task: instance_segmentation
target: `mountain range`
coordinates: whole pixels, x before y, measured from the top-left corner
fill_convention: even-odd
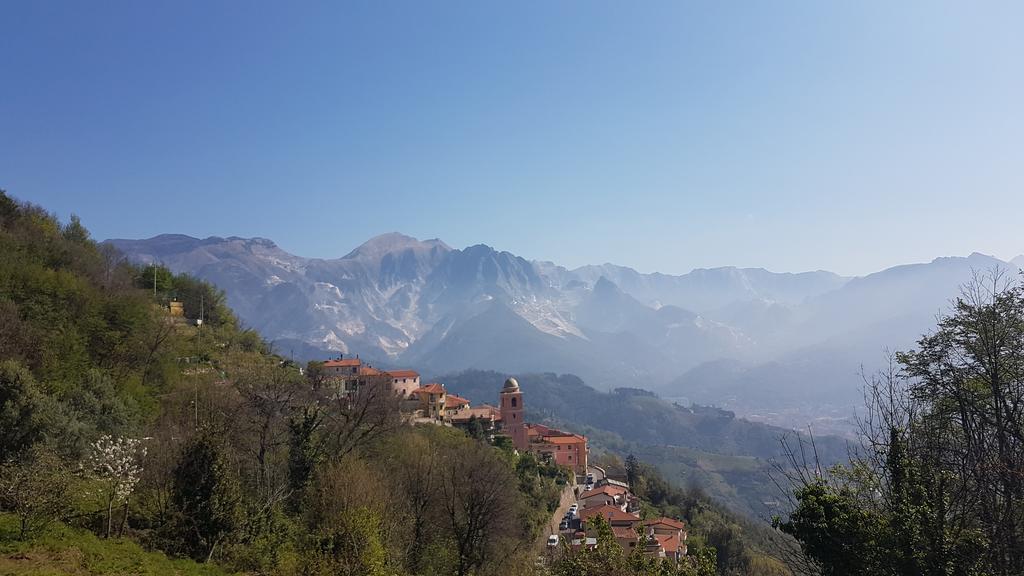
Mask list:
[[[978,253],[895,267],[854,279],[829,272],[777,273],[758,268],[702,268],[683,275],[642,274],[630,268],[608,264],[569,269],[550,262],[531,261],[481,244],[457,250],[437,239],[421,241],[395,232],[373,238],[339,259],[315,259],[292,255],[265,238],[161,236],[148,239],[107,241],[136,263],[161,263],[178,273],[189,273],[220,286],[239,317],[282,350],[305,359],[355,353],[382,366],[412,366],[429,376],[476,368],[512,373],[543,372],[575,373],[597,388],[633,386],[657,391],[664,396],[726,407],[744,416],[783,425],[798,425],[814,420],[827,429],[833,420],[841,431],[858,400],[859,368],[872,369],[885,361],[884,349],[905,349],[930,327],[974,272],[999,267],[1016,272],[1024,263],[1024,255],[1008,262]]]

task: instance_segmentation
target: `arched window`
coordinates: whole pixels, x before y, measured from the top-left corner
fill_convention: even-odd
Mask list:
[[[511,407],[515,408],[517,405],[517,398],[513,397],[512,399],[511,397]]]

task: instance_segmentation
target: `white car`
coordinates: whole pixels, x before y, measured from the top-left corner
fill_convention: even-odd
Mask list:
[[[554,547],[558,545],[559,543],[559,539],[558,535],[552,534],[548,536],[547,542],[547,546],[550,547]]]

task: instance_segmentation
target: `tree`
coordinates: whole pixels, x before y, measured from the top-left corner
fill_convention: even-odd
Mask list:
[[[470,418],[468,423],[467,434],[472,438],[479,441],[487,441],[488,435],[483,426],[479,418],[474,414]]]
[[[31,373],[17,362],[3,360],[0,364],[0,461],[6,461],[27,450],[45,437],[52,411],[52,401],[43,394]]]
[[[639,470],[639,464],[637,458],[630,452],[625,461],[625,468],[627,481],[632,490],[636,491],[640,475]]]
[[[71,475],[58,457],[52,452],[40,449],[23,452],[17,458],[9,459],[0,466],[0,508],[13,512],[19,519],[19,538],[24,539],[38,532],[54,521],[63,517],[69,509],[69,490],[71,482]]]
[[[515,485],[515,478],[509,466],[492,447],[474,442],[467,445],[449,446],[441,453],[440,460],[446,463],[439,484],[442,508],[457,557],[454,573],[460,576],[476,572],[496,553],[503,539],[517,536],[515,492],[509,488]]]
[[[789,450],[790,476],[795,508],[787,520],[778,519],[775,524],[798,540],[803,551],[826,574],[884,573],[935,575],[983,573],[1005,575],[1024,573],[1024,289],[998,270],[977,276],[963,289],[950,314],[939,319],[936,331],[921,338],[916,349],[892,356],[888,370],[865,379],[866,413],[861,423],[861,442],[849,465],[824,471],[802,450]]]
[[[92,444],[92,448],[88,463],[90,472],[101,482],[103,495],[107,510],[105,537],[109,538],[112,532],[113,510],[116,505],[124,505],[124,522],[127,521],[130,497],[140,479],[143,470],[140,462],[145,456],[146,450],[140,440],[124,437],[114,437],[105,434]]]
[[[345,576],[386,576],[386,553],[380,533],[380,516],[367,508],[361,507],[354,510],[345,512],[337,517],[332,530],[319,532],[316,537],[316,549],[303,568],[303,573]]]
[[[174,485],[171,499],[177,515],[171,531],[172,537],[178,538],[184,551],[195,559],[209,561],[216,549],[241,523],[241,495],[238,483],[219,443],[206,434],[195,439],[186,447],[174,472]]]

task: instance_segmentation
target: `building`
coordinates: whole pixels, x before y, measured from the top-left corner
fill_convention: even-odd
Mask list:
[[[343,378],[352,377],[358,375],[359,369],[362,365],[361,360],[357,357],[353,359],[346,359],[339,357],[340,358],[328,360],[323,362],[322,367],[325,376],[329,378]]]
[[[586,536],[596,538],[598,534],[594,524],[594,519],[599,516],[605,519],[611,528],[616,540],[624,550],[629,551],[636,547],[640,541],[638,530],[641,521],[640,517],[626,512],[615,506],[608,505],[585,509],[581,515]]]
[[[351,393],[372,381],[376,384],[382,384],[386,383],[391,393],[402,399],[409,398],[413,391],[420,387],[420,375],[412,370],[402,370],[382,371],[363,362],[357,355],[356,357],[347,359],[341,357],[323,362],[322,367],[325,378],[335,383],[343,393]]]
[[[410,396],[414,390],[420,387],[420,376],[415,370],[391,370],[386,372],[392,378],[392,389],[400,398],[406,398]]]
[[[553,463],[572,469],[576,474],[587,474],[588,449],[586,437],[565,432],[537,424],[529,424],[524,421],[524,411],[523,394],[515,378],[508,378],[499,394],[499,401],[502,433],[511,438],[513,446],[521,452],[531,452],[549,457]]]
[[[466,399],[453,394],[447,394],[445,399],[444,410],[444,420],[451,422],[462,414],[470,411],[470,401]]]
[[[521,452],[528,451],[529,445],[524,418],[524,410],[522,400],[522,393],[515,378],[510,377],[506,381],[499,395],[499,401],[503,430],[504,434],[511,438],[514,447]]]
[[[491,432],[497,430],[501,424],[501,415],[500,411],[497,407],[486,404],[475,407],[471,407],[465,410],[459,411],[455,416],[451,417],[451,421],[452,425],[460,428],[468,428],[471,421],[475,418],[486,432]]]
[[[526,428],[529,450],[536,453],[548,455],[555,464],[573,469],[576,474],[587,474],[588,450],[586,437],[580,435],[564,432],[541,425],[527,424]]]
[[[425,417],[437,420],[443,420],[447,392],[442,384],[436,383],[430,383],[415,389],[412,394],[419,399],[419,408]]]
[[[627,489],[618,486],[604,485],[582,493],[579,497],[579,501],[584,508],[590,508],[608,505],[618,507],[626,511],[629,493]]]
[[[184,317],[184,311],[183,302],[172,300],[169,304],[169,312],[172,317]]]
[[[358,357],[346,359],[340,357],[336,359],[328,360],[321,365],[325,379],[334,385],[340,394],[345,395],[352,394],[370,384],[377,386],[390,386],[390,380],[386,378],[383,372],[363,363]]]
[[[659,549],[658,556],[678,561],[687,554],[687,539],[688,535],[683,522],[669,518],[663,517],[648,520],[643,523],[649,545],[656,543]]]

